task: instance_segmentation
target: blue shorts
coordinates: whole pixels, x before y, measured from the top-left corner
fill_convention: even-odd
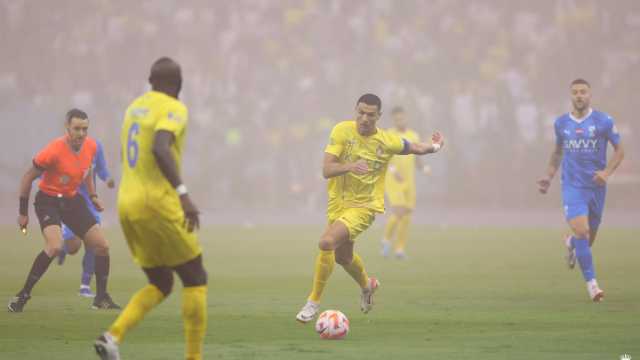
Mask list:
[[[96,209],[92,202],[89,200],[83,195],[82,197],[86,203],[88,208],[98,224],[102,223],[101,222],[101,218],[100,214]],[[66,241],[70,240],[76,237],[76,236],[69,227],[67,227],[63,222],[62,225],[63,240]]]
[[[588,188],[580,188],[569,186],[562,186],[562,193],[565,216],[567,221],[579,216],[587,216],[590,228],[595,230],[599,227],[602,217],[605,205],[606,187]]]

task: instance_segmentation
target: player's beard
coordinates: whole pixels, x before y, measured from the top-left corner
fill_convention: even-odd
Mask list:
[[[357,126],[358,132],[361,136],[369,136],[375,133],[375,124],[367,124],[369,125],[359,124],[358,122]]]
[[[80,150],[84,142],[85,138],[83,137],[75,138],[69,134],[68,133],[68,137],[67,137],[69,144],[72,148],[72,149],[76,151]]]
[[[573,101],[573,106],[575,111],[580,113],[584,111],[588,108],[589,104],[589,102],[584,100],[579,101],[577,100],[575,101]]]

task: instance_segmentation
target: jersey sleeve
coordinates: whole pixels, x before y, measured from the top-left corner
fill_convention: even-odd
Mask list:
[[[400,155],[407,154],[410,143],[409,141],[396,134],[392,133],[388,133],[387,144],[390,153]]]
[[[188,115],[186,109],[178,104],[172,104],[163,109],[160,115],[160,119],[157,123],[154,131],[167,131],[173,133],[176,137],[182,133],[185,129],[187,124],[187,117]]]
[[[33,165],[38,169],[43,171],[49,168],[55,164],[56,158],[56,143],[52,142],[43,149],[38,153],[36,155],[33,159]]]
[[[607,115],[606,117],[605,124],[605,131],[606,137],[608,141],[615,145],[619,144],[620,140],[620,135],[615,125],[614,121],[612,117]]]
[[[346,135],[344,129],[340,125],[336,125],[332,130],[330,135],[329,142],[325,149],[325,152],[339,157],[344,149],[345,144],[346,140]]]
[[[106,160],[104,156],[103,146],[100,142],[96,141],[97,145],[97,149],[95,157],[95,170],[97,175],[102,181],[106,181],[110,178],[110,174],[108,170]]]

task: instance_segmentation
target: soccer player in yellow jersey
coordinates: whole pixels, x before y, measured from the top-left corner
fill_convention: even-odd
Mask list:
[[[416,204],[416,195],[415,172],[416,167],[421,169],[425,173],[429,173],[429,168],[423,165],[415,155],[393,156],[389,163],[385,186],[387,198],[390,204],[391,214],[386,224],[382,244],[382,255],[386,257],[390,255],[394,235],[396,235],[394,246],[395,256],[399,259],[406,259],[405,248],[411,216]],[[395,107],[391,113],[394,127],[387,131],[397,135],[410,142],[420,142],[419,135],[414,131],[408,128],[406,113],[402,107]]]
[[[181,70],[178,64],[169,58],[161,58],[152,65],[149,81],[153,90],[137,98],[127,109],[121,134],[123,171],[118,197],[118,208],[121,225],[129,247],[134,259],[147,275],[149,284],[137,292],[110,328],[95,341],[95,350],[101,358],[111,360],[119,359],[118,345],[122,342],[126,333],[144,318],[146,314],[170,294],[173,284],[173,272],[177,273],[183,284],[182,311],[184,326],[187,360],[202,360],[202,344],[206,329],[207,315],[206,311],[207,275],[202,262],[202,251],[195,233],[199,226],[199,211],[192,202],[180,176],[181,157],[184,146],[188,113],[184,104],[178,100],[182,82]]]
[[[439,132],[434,133],[430,144],[417,142],[412,143],[376,126],[381,114],[381,100],[375,94],[364,94],[356,103],[356,118],[338,123],[332,130],[329,143],[325,149],[323,168],[323,175],[328,180],[328,224],[319,241],[319,253],[316,259],[312,290],[306,303],[295,318],[302,323],[310,322],[317,314],[322,293],[336,263],[340,264],[361,288],[361,309],[365,314],[371,310],[373,303],[373,295],[380,283],[374,278],[367,275],[361,257],[354,252],[354,244],[357,236],[371,225],[376,214],[384,212],[384,198],[385,178],[388,163],[392,156],[398,154],[417,154],[422,155],[436,152],[443,146],[444,140]]]

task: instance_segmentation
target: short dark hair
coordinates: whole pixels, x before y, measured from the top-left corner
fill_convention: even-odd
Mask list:
[[[77,118],[85,120],[89,118],[88,117],[87,113],[79,109],[75,108],[73,108],[67,112],[65,117],[67,125],[71,120],[73,118]]]
[[[369,105],[373,105],[377,106],[379,112],[381,111],[382,105],[381,100],[377,95],[369,93],[362,95],[358,100],[356,104],[356,105],[359,103],[363,103]]]
[[[591,87],[590,83],[586,80],[581,78],[579,78],[572,81],[570,86],[572,87],[573,85],[582,84],[586,85],[590,88]]]
[[[391,111],[391,115],[399,114],[400,113],[404,113],[405,111],[405,109],[403,107],[399,106],[394,106]]]

